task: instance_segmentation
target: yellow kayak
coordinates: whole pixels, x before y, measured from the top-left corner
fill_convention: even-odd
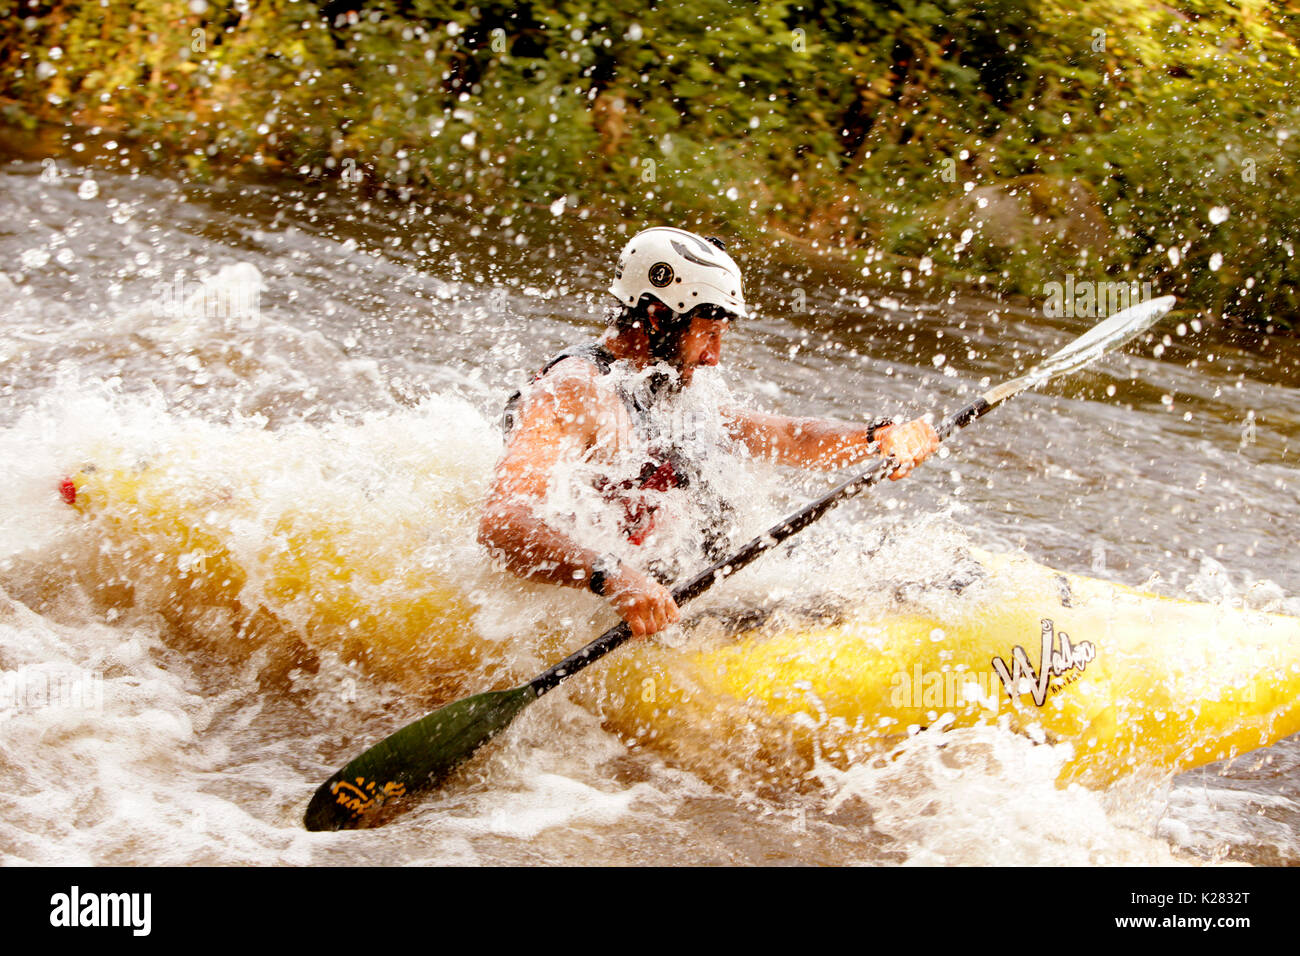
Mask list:
[[[298,644],[305,659],[326,650],[361,665],[372,675],[395,681],[424,673],[423,689],[435,691],[451,671],[473,669],[482,648],[469,639],[475,607],[440,554],[430,553],[429,539],[447,533],[474,536],[459,520],[476,507],[459,484],[433,468],[404,475],[404,483],[425,493],[367,495],[364,480],[334,477],[313,481],[302,458],[288,458],[291,472],[267,465],[277,450],[260,448],[257,441],[242,435],[216,467],[212,448],[174,444],[162,455],[124,465],[116,449],[60,483],[62,498],[88,519],[96,566],[90,573],[98,588],[128,588],[136,593],[116,599],[139,603],[142,599],[187,633],[209,641],[220,654],[240,661],[267,644]]]
[[[1162,597],[1112,583],[1052,571],[1025,558],[979,554],[984,575],[971,598],[955,597],[942,614],[892,613],[850,619],[830,626],[768,627],[701,649],[672,650],[643,644],[614,658],[598,676],[592,700],[611,726],[699,765],[718,742],[749,742],[762,761],[795,771],[819,757],[839,766],[889,748],[921,728],[999,724],[1045,742],[1068,742],[1074,751],[1061,776],[1098,787],[1136,770],[1180,771],[1258,748],[1300,731],[1300,619]]]
[[[1107,582],[1052,571],[1025,558],[977,554],[978,578],[934,609],[851,612],[836,624],[778,621],[730,637],[701,628],[676,649],[646,641],[630,645],[574,681],[573,693],[625,738],[635,739],[708,776],[743,770],[749,778],[800,780],[819,758],[839,767],[890,750],[917,730],[998,724],[1041,741],[1069,743],[1074,750],[1061,778],[1099,786],[1137,770],[1178,771],[1262,747],[1300,730],[1300,619],[1161,597]],[[474,636],[475,599],[459,585],[456,569],[418,560],[433,526],[442,535],[473,543],[474,494],[435,469],[408,477],[421,492],[417,504],[392,504],[391,488],[371,501],[344,482],[335,499],[286,493],[286,475],[259,462],[257,449],[242,443],[214,474],[213,451],[171,447],[162,461],[86,469],[62,481],[62,496],[90,521],[102,587],[154,589],[159,612],[196,622],[217,613],[230,621],[231,654],[250,651],[268,633],[291,633],[313,653],[331,649],[375,674],[454,697],[466,693],[465,678],[484,673],[485,644]]]

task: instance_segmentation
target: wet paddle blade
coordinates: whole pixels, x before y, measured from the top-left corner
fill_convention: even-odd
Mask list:
[[[1172,309],[1176,302],[1175,296],[1163,296],[1130,307],[1114,314],[1042,362],[1015,382],[1024,382],[1033,388],[1051,379],[1080,369],[1146,331]]]
[[[472,756],[480,747],[501,731],[538,695],[529,684],[508,690],[486,692],[447,705],[402,728],[354,759],[318,788],[305,813],[305,828],[314,831],[359,828],[373,818],[381,807],[434,786]]]
[[[1167,314],[1177,302],[1175,296],[1163,296],[1130,307],[1114,314],[1018,378],[1002,383],[987,391],[974,403],[958,413],[957,427],[963,426],[992,407],[1025,390],[1037,387],[1052,379],[1080,369],[1146,331]],[[941,438],[945,438],[953,430],[950,426],[947,430],[938,429]],[[975,406],[980,406],[978,412],[971,414]]]

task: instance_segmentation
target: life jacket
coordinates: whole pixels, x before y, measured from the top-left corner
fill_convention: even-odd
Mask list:
[[[620,529],[631,544],[642,545],[654,529],[659,505],[648,501],[639,491],[665,492],[673,489],[693,487],[715,519],[703,531],[704,552],[713,560],[720,556],[726,543],[726,534],[722,529],[734,509],[704,482],[697,465],[676,448],[650,443],[646,459],[635,477],[616,482],[607,476],[599,476],[594,487],[608,501],[623,506]],[[616,357],[597,342],[566,349],[546,362],[531,380],[536,383],[561,361],[577,356],[596,366],[601,375],[609,375]],[[649,404],[620,386],[617,391],[632,417],[634,427],[643,432],[649,413]],[[517,424],[517,408],[523,394],[519,389],[508,398],[503,416],[503,429],[507,437]]]

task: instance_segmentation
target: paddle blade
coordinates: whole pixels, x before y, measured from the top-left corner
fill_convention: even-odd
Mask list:
[[[984,393],[980,399],[963,409],[955,418],[960,418],[952,425],[946,422],[949,432],[955,427],[961,427],[979,417],[990,408],[1027,389],[1036,387],[1054,378],[1082,368],[1150,328],[1176,305],[1175,296],[1164,296],[1134,305],[1112,315],[1020,377],[1000,384]],[[948,436],[940,429],[940,438]]]
[[[472,756],[476,750],[506,727],[537,696],[530,684],[508,690],[485,692],[447,705],[402,728],[354,759],[318,788],[305,813],[304,824],[311,831],[353,829],[366,824],[381,807],[434,786]]]
[[[1165,296],[1136,304],[1114,314],[1044,361],[1033,372],[1043,381],[1081,368],[1147,330],[1172,309],[1176,302],[1175,296]]]

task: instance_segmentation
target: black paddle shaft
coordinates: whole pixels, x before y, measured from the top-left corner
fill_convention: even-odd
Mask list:
[[[897,463],[891,458],[885,458],[843,482],[818,499],[753,539],[736,553],[713,564],[673,590],[674,602],[681,605],[705,592],[715,583],[746,566],[759,556],[808,526],[841,501],[850,498],[885,479],[896,469]],[[537,696],[547,693],[563,680],[600,659],[623,644],[632,636],[629,625],[624,621],[612,627],[593,641],[533,679],[530,684]],[[982,396],[942,420],[936,431],[941,440],[983,415],[995,405]]]

